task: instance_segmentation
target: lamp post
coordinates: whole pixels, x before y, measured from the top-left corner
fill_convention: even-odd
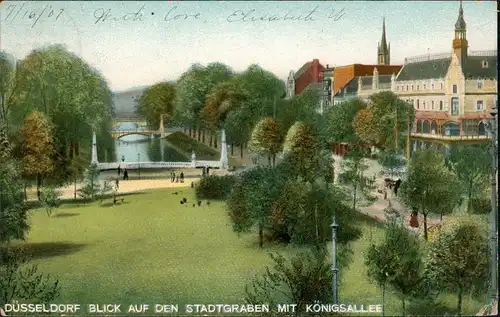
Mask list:
[[[336,222],[335,216],[333,216],[333,221],[331,225],[332,229],[332,280],[333,300],[333,304],[338,304],[338,270],[336,262],[336,237],[337,233],[338,225]]]
[[[140,153],[138,153],[138,176],[140,180]]]
[[[490,287],[492,306],[492,310],[493,310],[498,301],[497,278],[498,261],[497,256],[497,213],[498,212],[497,205],[497,161],[497,121],[498,109],[497,111],[498,104],[496,104],[490,113],[492,118],[486,122],[486,126],[488,129],[491,136],[491,148],[490,146],[492,163],[491,170],[491,201],[490,224],[490,250],[491,254],[490,283]]]

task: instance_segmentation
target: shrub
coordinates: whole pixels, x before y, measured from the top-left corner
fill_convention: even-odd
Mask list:
[[[209,175],[201,179],[199,183],[196,187],[196,197],[199,199],[209,199],[222,200],[227,198],[230,193],[235,181],[234,176],[230,175],[219,176],[217,175]]]
[[[472,199],[471,200],[471,209],[472,213],[477,214],[488,214],[491,210],[491,200],[487,198],[474,198]]]

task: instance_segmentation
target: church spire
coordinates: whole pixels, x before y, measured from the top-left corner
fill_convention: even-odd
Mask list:
[[[386,65],[390,64],[390,49],[387,42],[386,35],[385,20],[385,16],[383,19],[383,27],[381,41],[379,44],[378,48],[378,52],[377,63],[381,65]]]
[[[464,13],[462,5],[462,1],[460,1],[459,13],[458,18],[455,24],[455,36],[453,42],[453,48],[454,52],[457,56],[461,62],[462,66],[466,63],[467,58],[467,54],[468,42],[466,38],[466,23],[464,19]]]

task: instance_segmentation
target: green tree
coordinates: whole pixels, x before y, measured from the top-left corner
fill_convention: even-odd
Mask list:
[[[38,303],[46,303],[52,301],[58,297],[60,293],[59,280],[54,281],[50,275],[44,275],[38,272],[37,264],[28,265],[29,256],[19,247],[12,247],[0,246],[0,307],[17,300],[22,301],[28,301]]]
[[[370,103],[369,108],[371,112],[372,124],[372,128],[375,133],[375,143],[379,148],[384,149],[392,148],[398,150],[404,149],[408,136],[408,122],[412,122],[414,115],[414,108],[406,102],[398,98],[397,95],[390,91],[384,91],[370,96]],[[372,141],[372,135],[370,139],[365,141]]]
[[[17,71],[16,73],[17,62],[14,57],[5,52],[0,51],[0,74],[3,74],[0,78],[0,123],[3,123],[8,130],[9,124],[10,108],[14,101],[16,95],[16,91],[19,87],[19,83],[16,79]]]
[[[429,213],[439,214],[445,210],[450,210],[458,203],[462,190],[450,190],[450,187],[454,189],[459,188],[458,180],[455,174],[446,167],[444,161],[444,155],[439,151],[432,149],[425,149],[427,150],[417,151],[410,161],[407,173],[407,180],[401,185],[401,197],[407,206],[422,213],[424,217],[424,236],[426,240],[428,239],[427,224],[427,218]]]
[[[58,208],[60,205],[60,201],[59,197],[62,195],[53,187],[47,187],[42,190],[40,198],[40,201],[42,205],[45,209],[48,216],[49,217],[51,217],[52,212],[54,208]]]
[[[371,145],[375,145],[377,142],[378,132],[377,127],[374,123],[375,120],[373,116],[373,112],[371,107],[366,107],[359,110],[356,115],[354,119],[354,124],[355,132],[359,139],[364,142]]]
[[[462,310],[462,302],[463,292],[474,287],[479,287],[484,289],[487,285],[489,268],[487,228],[481,223],[469,215],[459,217],[451,218],[445,221],[442,227],[430,241],[428,255],[426,259],[426,274],[430,280],[434,282],[434,286],[444,290],[453,291],[457,293],[457,307],[458,315],[460,315]]]
[[[324,247],[314,247],[307,251],[303,251],[288,259],[282,255],[275,253],[269,254],[273,262],[273,267],[266,267],[266,272],[261,276],[256,276],[249,285],[245,286],[245,302],[253,304],[258,304],[263,303],[273,305],[285,303],[285,302],[297,304],[296,313],[305,310],[305,305],[317,301],[325,303],[331,301],[332,295],[332,289],[331,285],[332,277],[331,264],[329,263],[328,250]],[[340,271],[346,268],[351,260],[349,249],[341,246],[337,252]]]
[[[53,166],[53,146],[52,127],[48,118],[42,112],[34,111],[26,117],[22,126],[19,132],[19,145],[18,153],[20,157],[23,173],[26,178],[36,177],[37,183],[37,196],[40,200],[40,191],[43,178],[53,171]]]
[[[219,83],[227,81],[233,77],[233,70],[227,66],[221,63],[211,63],[205,67],[199,64],[193,64],[186,72],[182,74],[176,85],[175,121],[190,129],[190,136],[193,129],[203,129],[203,134],[208,127],[204,125],[203,114],[203,108],[206,102],[206,98],[210,91]]]
[[[330,141],[337,142],[346,142],[350,144],[359,144],[359,139],[354,128],[353,123],[358,112],[368,106],[363,100],[355,98],[341,103],[327,110],[326,115],[329,123],[328,128],[328,134]]]
[[[379,285],[382,289],[382,303],[384,306],[386,286],[389,286],[396,291],[402,302],[402,316],[406,315],[405,303],[408,297],[416,292],[423,278],[423,263],[421,253],[421,248],[418,239],[414,236],[404,227],[395,221],[394,219],[386,224],[385,236],[384,240],[379,244],[371,244],[365,256],[365,263],[368,269],[367,271],[368,277]]]
[[[23,200],[23,185],[21,182],[21,177],[18,164],[11,154],[11,146],[7,138],[6,127],[0,123],[0,243],[9,241],[13,239],[24,239],[26,233],[29,229],[28,212]]]
[[[400,177],[403,175],[402,170],[405,165],[405,160],[401,153],[392,149],[381,150],[378,156],[378,162],[381,166],[384,173],[389,175],[391,178]]]
[[[20,64],[17,79],[19,83],[11,110],[12,122],[16,127],[20,127],[26,116],[36,110],[44,113],[52,124],[53,128],[54,153],[53,158],[54,168],[51,176],[59,183],[65,183],[72,180],[68,171],[73,155],[80,155],[80,148],[90,148],[92,132],[96,131],[99,143],[103,134],[109,135],[109,130],[113,113],[112,94],[106,82],[99,73],[78,57],[59,45],[51,45],[32,51]]]
[[[342,168],[343,172],[339,176],[341,182],[351,187],[352,191],[353,198],[352,209],[355,213],[356,209],[357,192],[361,189],[367,184],[368,180],[364,173],[367,170],[368,166],[365,162],[364,154],[362,149],[356,148],[351,148],[348,154],[342,162]]]
[[[275,165],[276,154],[281,150],[282,143],[279,128],[275,120],[269,117],[265,117],[260,121],[258,122],[253,131],[251,141],[249,145],[250,152],[260,155],[267,156],[269,164]]]
[[[90,165],[85,172],[84,181],[83,186],[78,190],[79,194],[84,200],[89,201],[93,201],[95,196],[100,194],[101,188],[99,182],[99,178],[100,172],[96,165]]]
[[[160,82],[145,90],[139,99],[137,105],[137,113],[146,119],[149,126],[154,129],[159,126],[162,115],[165,116],[167,119],[173,117],[174,106],[176,90],[174,84],[167,82]]]
[[[454,171],[463,185],[468,201],[468,209],[470,212],[472,199],[479,194],[484,192],[485,186],[489,177],[489,173],[491,169],[491,156],[489,153],[489,147],[486,145],[464,145],[462,146],[453,146],[450,151],[449,162],[453,171]]]
[[[227,204],[229,215],[233,225],[233,230],[238,233],[249,232],[253,227],[257,227],[259,238],[259,245],[262,249],[264,241],[264,230],[269,227],[271,208],[273,204],[278,198],[286,181],[286,175],[276,168],[259,166],[242,173],[238,177],[235,183],[233,190],[229,196]]]
[[[293,165],[297,172],[304,180],[312,182],[314,178],[317,166],[318,166],[318,157],[317,153],[319,149],[317,140],[313,130],[309,125],[302,122],[296,122],[290,129],[287,135],[283,146],[284,150],[284,154],[290,157]]]

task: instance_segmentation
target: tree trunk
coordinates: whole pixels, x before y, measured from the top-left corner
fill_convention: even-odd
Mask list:
[[[385,308],[384,310],[385,304],[385,282],[382,286],[382,316],[385,316]]]
[[[205,143],[205,130],[202,130],[202,142]]]
[[[440,222],[444,221],[443,220],[443,213],[441,209],[440,216]]]
[[[259,247],[262,248],[263,248],[263,226],[261,225],[259,225]]]
[[[427,224],[427,213],[425,212],[423,212],[424,220],[424,237],[427,242],[428,239]]]
[[[28,200],[27,195],[27,182],[25,182],[24,185],[24,196],[26,202]]]
[[[79,156],[80,155],[79,144],[77,141],[75,144],[75,156]]]
[[[184,134],[188,133],[187,132],[187,128],[186,127],[182,128],[184,129]]]
[[[192,137],[192,129],[193,128],[189,127],[189,137]]]
[[[73,159],[74,155],[74,143],[72,142],[70,142],[69,155],[70,160]]]
[[[402,302],[402,308],[403,316],[406,316],[405,311],[405,300],[403,297]]]
[[[242,160],[243,158],[243,143],[241,143],[240,146],[240,156]]]
[[[471,200],[472,194],[472,190],[473,180],[471,179],[469,184],[468,193],[468,197],[467,212],[470,212],[472,208],[472,204]]]
[[[354,190],[353,199],[353,210],[355,213],[356,209],[356,204],[357,190],[357,186],[353,186]]]
[[[201,133],[200,128],[198,125],[197,132],[197,139],[200,143],[201,139]]]
[[[462,293],[463,291],[461,286],[459,286],[458,291],[458,301],[457,306],[458,316],[461,316],[462,300]]]
[[[40,199],[40,190],[42,183],[42,179],[41,174],[37,174],[37,197],[39,201]]]
[[[77,195],[77,179],[75,176],[74,183],[74,198],[76,201]]]
[[[272,162],[271,157],[272,156],[268,155],[268,165],[271,166]]]
[[[209,142],[209,146],[212,147],[213,141],[213,136],[214,135],[210,134]]]
[[[216,148],[218,148],[217,143],[217,137],[214,137],[214,148],[218,149]]]
[[[317,204],[315,207],[315,214],[314,212],[315,218],[315,222],[316,238],[316,242],[319,246],[319,234],[318,225],[317,208]]]
[[[231,143],[231,156],[234,156],[234,145],[235,144]]]
[[[272,165],[274,168],[276,159],[276,154],[275,153],[272,157]]]

